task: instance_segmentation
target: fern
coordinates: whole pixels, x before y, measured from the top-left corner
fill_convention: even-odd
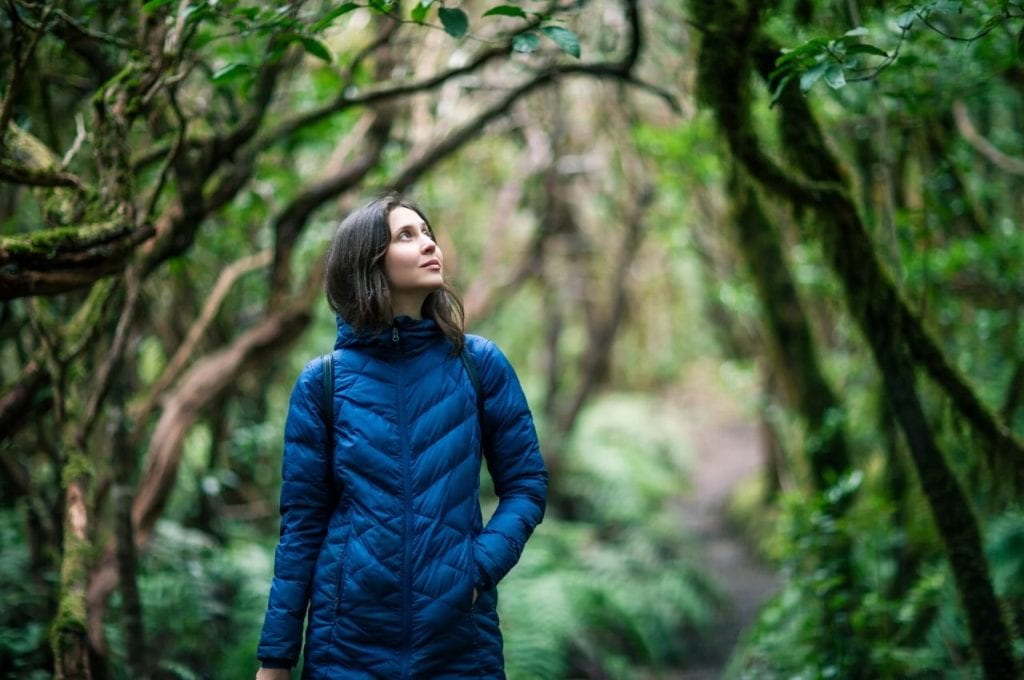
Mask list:
[[[505,638],[505,659],[510,680],[591,676],[634,678],[639,665],[657,668],[685,659],[688,644],[708,622],[718,598],[714,587],[689,561],[689,546],[680,528],[680,518],[672,502],[685,490],[687,452],[678,445],[683,438],[666,424],[674,420],[658,416],[659,402],[644,396],[616,395],[604,399],[585,413],[568,453],[562,487],[587,520],[570,522],[548,517],[532,538],[518,567],[503,581],[499,606]]]

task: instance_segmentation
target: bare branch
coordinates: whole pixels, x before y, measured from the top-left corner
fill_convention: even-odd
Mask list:
[[[65,154],[61,161],[61,169],[66,168],[80,149],[85,140],[87,135],[82,114],[79,112],[75,114],[76,136],[71,146]]]
[[[171,384],[176,380],[214,320],[224,300],[236,282],[244,275],[266,266],[272,261],[272,253],[268,249],[244,258],[230,264],[222,270],[206,300],[204,306],[175,353],[153,385],[145,402],[138,409],[133,409],[132,420],[142,422],[149,414],[157,401]]]
[[[972,122],[966,106],[962,100],[958,100],[953,103],[953,115],[958,131],[971,146],[990,162],[1003,171],[1016,175],[1024,175],[1024,160],[1008,155],[1001,151],[977,131]]]
[[[503,45],[485,50],[463,66],[451,69],[416,82],[372,88],[361,94],[343,92],[333,101],[318,108],[283,121],[263,136],[257,146],[267,146],[291,135],[301,129],[354,106],[368,106],[431,90],[458,76],[473,72],[491,60],[509,53],[511,45]]]

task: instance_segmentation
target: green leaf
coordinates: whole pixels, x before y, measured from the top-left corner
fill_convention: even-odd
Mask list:
[[[428,11],[433,0],[425,0],[426,4],[422,1],[416,4],[416,5],[411,12],[411,17],[414,22],[421,24],[425,22]]]
[[[899,28],[904,31],[909,30],[917,16],[917,9],[913,9],[900,14],[896,19],[896,23]]]
[[[327,45],[318,38],[303,36],[300,40],[305,50],[309,53],[319,58],[328,63],[333,63],[333,55]]]
[[[800,79],[800,87],[802,92],[806,93],[820,78],[824,76],[829,67],[834,65],[828,62],[822,62],[802,73]]]
[[[315,33],[319,32],[331,24],[337,18],[360,7],[357,3],[351,2],[346,2],[339,5],[330,11],[323,17],[314,23],[310,30]]]
[[[825,72],[824,77],[827,84],[834,89],[838,89],[846,85],[845,73],[841,65],[833,63],[831,63]]]
[[[440,19],[446,32],[453,37],[458,38],[462,37],[468,30],[469,24],[467,14],[462,10],[443,7],[439,7],[438,14]]]
[[[577,35],[573,32],[567,29],[556,26],[543,26],[540,30],[545,35],[553,41],[564,52],[576,58],[580,58],[580,48]]]
[[[234,80],[250,71],[250,67],[248,64],[232,62],[214,72],[211,77],[211,81],[215,83],[225,83]]]
[[[863,36],[869,34],[868,29],[862,26],[848,30],[844,33],[842,37],[854,37]]]
[[[489,10],[482,15],[483,17],[492,16],[507,16],[527,18],[526,12],[519,7],[511,5],[500,5]]]
[[[150,0],[142,6],[142,12],[148,13],[153,11],[163,6],[168,4],[174,0]]]
[[[512,47],[514,51],[522,53],[530,53],[535,51],[539,48],[540,41],[539,36],[535,33],[529,32],[527,33],[519,34],[514,37],[512,43]]]
[[[776,87],[770,101],[770,107],[773,107],[777,102],[790,82],[794,77],[794,73],[790,72],[780,79]]]
[[[846,51],[847,55],[864,54],[868,54],[888,58],[889,56],[886,52],[873,45],[867,44],[856,44],[847,46]]]

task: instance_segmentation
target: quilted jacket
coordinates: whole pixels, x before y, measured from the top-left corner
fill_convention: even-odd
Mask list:
[[[463,363],[433,322],[399,317],[392,328],[378,335],[359,334],[340,321],[334,357],[333,461],[329,459],[322,405],[322,361],[314,360],[301,373],[292,393],[286,427],[280,508],[282,520],[267,611],[257,655],[266,667],[291,667],[297,663],[306,619],[303,678],[503,678],[502,638],[498,627],[496,585],[518,560],[525,542],[544,514],[547,476],[529,409],[512,365],[492,342],[467,334],[467,347],[479,373],[484,411],[478,410],[477,393]],[[499,500],[497,509],[484,527],[478,497],[482,451]]]

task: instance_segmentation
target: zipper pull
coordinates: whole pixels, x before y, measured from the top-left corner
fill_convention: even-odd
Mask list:
[[[393,327],[392,332],[392,341],[397,344],[399,341],[399,334],[397,328],[398,327]]]

